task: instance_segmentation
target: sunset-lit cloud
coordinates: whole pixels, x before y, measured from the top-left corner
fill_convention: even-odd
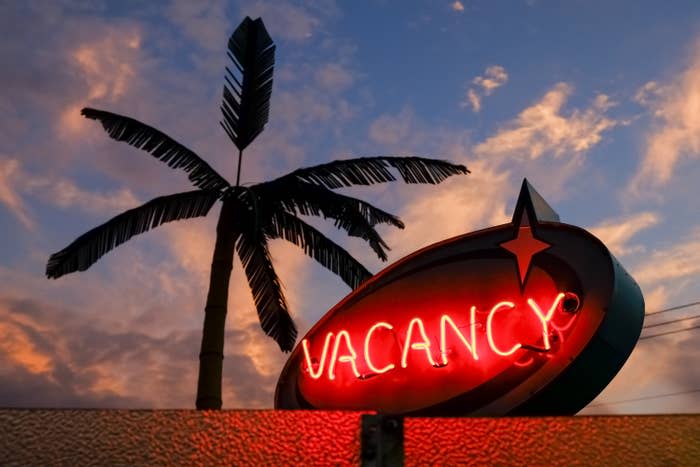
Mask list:
[[[332,91],[340,91],[348,87],[353,84],[354,78],[352,73],[340,64],[336,63],[327,63],[318,68],[315,73],[315,78],[319,85]]]
[[[229,21],[226,16],[226,3],[218,1],[205,0],[194,2],[183,0],[175,0],[170,2],[165,10],[168,18],[184,32],[186,36],[196,42],[198,46],[208,50],[221,51],[228,38]]]
[[[589,107],[566,112],[564,108],[573,91],[573,86],[566,83],[558,83],[545,94],[539,102],[525,109],[513,120],[502,127],[498,132],[475,147],[475,153],[481,156],[500,157],[511,155],[536,159],[547,153],[560,157],[566,155],[575,155],[585,152],[600,142],[604,133],[614,128],[618,123],[614,119],[607,117],[606,113],[614,104],[606,94],[598,94]]]
[[[408,108],[404,108],[396,115],[388,115],[386,114],[381,116],[371,123],[369,130],[369,137],[375,142],[384,145],[391,146],[399,144],[409,138],[414,124],[414,116],[412,111]]]
[[[400,257],[414,250],[447,238],[492,225],[498,225],[508,221],[510,213],[506,212],[506,200],[516,191],[508,172],[502,172],[492,169],[486,161],[477,161],[469,164],[472,175],[459,177],[447,182],[437,193],[427,196],[426,190],[420,190],[425,196],[416,196],[401,212],[401,218],[406,224],[406,229],[401,231],[393,231],[389,234],[390,244],[397,245],[391,256]]]
[[[389,233],[390,243],[402,245],[391,254],[403,254],[436,241],[476,229],[507,222],[512,214],[507,211],[508,203],[512,203],[522,180],[520,174],[537,174],[537,180],[547,181],[546,185],[536,187],[549,195],[559,195],[568,181],[580,170],[583,156],[601,141],[604,133],[616,125],[615,121],[606,117],[605,113],[612,105],[606,96],[598,95],[587,109],[563,110],[568,98],[573,91],[571,86],[559,82],[539,102],[517,112],[517,116],[480,142],[473,144],[459,134],[425,128],[419,118],[408,108],[402,109],[398,114],[381,116],[370,124],[369,137],[378,144],[386,146],[390,151],[416,152],[413,148],[429,137],[437,140],[435,152],[450,160],[464,163],[473,172],[469,176],[452,179],[437,189],[432,188],[429,196],[423,188],[414,188],[405,195],[401,217],[407,224],[407,230]],[[641,218],[628,219],[628,225],[606,225],[602,232],[612,240],[614,249],[625,248],[625,244],[635,232],[655,223],[646,212]]]
[[[471,107],[475,113],[481,112],[482,104],[482,98],[490,95],[498,88],[507,83],[508,79],[508,75],[504,67],[497,65],[492,65],[486,69],[483,76],[476,76],[471,82],[472,86],[467,91],[466,99],[460,105],[463,107]]]
[[[641,284],[656,283],[667,280],[679,280],[700,275],[700,230],[696,230],[685,238],[663,248],[656,249],[649,254],[642,263],[633,270],[634,276]]]
[[[690,392],[697,388],[693,380],[698,376],[694,371],[678,371],[682,368],[687,369],[694,368],[700,353],[693,344],[694,340],[690,333],[678,333],[661,337],[640,341],[623,367],[613,380],[593,403],[582,411],[582,415],[601,414],[626,414],[632,412],[638,414],[659,414],[659,404],[661,403],[666,413],[696,413],[697,398]],[[644,398],[673,393],[686,393],[673,397],[623,403],[639,397]]]
[[[105,193],[91,192],[80,188],[72,181],[65,179],[51,179],[40,177],[27,177],[24,181],[27,192],[37,196],[45,202],[61,208],[76,208],[88,213],[103,214],[136,207],[141,203],[128,188],[123,188],[110,192]]]
[[[644,292],[645,308],[647,313],[656,311],[660,310],[667,305],[669,293],[667,287],[663,285],[648,289]]]
[[[16,187],[19,183],[18,177],[22,177],[19,171],[20,165],[18,160],[9,158],[0,158],[0,201],[20,222],[24,227],[31,230],[34,226],[34,222],[31,218],[25,205],[21,197],[16,191]]]
[[[11,396],[22,406],[51,407],[89,407],[97,405],[108,407],[182,407],[191,405],[196,378],[196,367],[190,363],[197,354],[200,336],[197,332],[173,333],[161,338],[153,338],[135,330],[125,333],[102,329],[74,314],[48,304],[29,300],[23,301],[0,299],[0,321],[5,323],[0,329],[0,367],[9,379],[5,378],[0,393],[4,400]],[[245,354],[246,344],[251,339],[249,330],[227,332],[228,347],[224,364],[225,376],[223,390],[228,403],[253,407],[266,405],[270,396],[270,381],[273,377],[259,374],[250,358]],[[257,386],[264,381],[268,381],[266,391]],[[26,391],[21,393],[22,383]]]
[[[321,20],[318,15],[306,9],[298,7],[290,2],[280,2],[261,0],[244,2],[241,8],[242,15],[247,15],[253,18],[260,17],[264,17],[269,29],[276,31],[277,37],[294,41],[302,41],[310,39],[320,26]],[[333,11],[334,7],[330,6],[330,10]]]
[[[353,156],[422,155],[463,163],[473,172],[433,186],[392,183],[346,190],[403,218],[406,230],[378,227],[392,248],[388,263],[381,263],[361,239],[348,237],[323,219],[312,221],[374,272],[420,247],[456,235],[509,221],[521,181],[526,176],[566,222],[588,225],[623,262],[643,288],[648,312],[683,303],[697,296],[699,228],[692,202],[666,205],[662,197],[671,186],[693,200],[698,189],[674,178],[697,161],[696,120],[698,49],[684,62],[683,49],[696,40],[686,31],[667,44],[663,59],[628,33],[620,44],[625,55],[597,54],[597,43],[619,40],[607,29],[583,36],[575,45],[580,54],[561,53],[553,26],[563,22],[558,13],[516,4],[503,16],[495,5],[448,1],[439,8],[423,6],[401,10],[390,5],[254,0],[189,2],[182,0],[135,10],[117,3],[106,8],[90,2],[8,3],[0,6],[0,25],[8,38],[0,44],[0,83],[5,91],[0,98],[0,219],[4,237],[0,263],[0,405],[58,407],[193,408],[199,350],[219,206],[206,217],[169,223],[137,236],[101,258],[91,269],[50,281],[43,275],[49,256],[99,224],[154,197],[193,189],[183,171],[171,169],[145,152],[109,138],[99,123],[80,116],[80,109],[89,106],[127,115],[159,128],[201,155],[226,178],[235,180],[237,151],[218,125],[228,35],[245,15],[262,16],[277,47],[270,119],[264,131],[245,152],[241,181],[245,185],[273,178],[298,168]],[[224,408],[271,408],[276,380],[287,357],[262,331],[241,263],[235,260],[229,293],[223,381]],[[654,393],[697,387],[698,373],[691,370],[699,349],[688,332],[642,342],[602,400],[626,397],[632,389]],[[301,336],[350,289],[295,247],[279,240],[271,242],[272,257]],[[680,402],[660,400],[658,405],[620,405],[599,410],[620,412],[682,407]],[[626,192],[659,193],[660,202],[651,207]],[[643,70],[625,59],[642,51],[651,58]],[[697,412],[697,399],[680,399]]]
[[[462,107],[471,106],[474,112],[478,113],[481,109],[481,99],[479,95],[474,89],[468,89],[467,93],[467,97],[466,101],[462,101]]]
[[[685,159],[699,160],[700,154],[700,41],[694,47],[686,67],[679,73],[671,78],[669,82],[661,84],[655,81],[648,82],[639,89],[635,96],[636,101],[648,108],[652,116],[652,126],[646,137],[646,145],[641,163],[628,186],[629,193],[637,197],[644,194],[645,189],[656,190],[670,181],[678,165]]]
[[[11,363],[25,369],[31,373],[36,374],[47,373],[52,370],[53,364],[52,358],[47,352],[43,351],[31,340],[30,335],[36,333],[41,334],[46,332],[47,326],[35,323],[21,315],[17,316],[12,315],[3,309],[0,312],[3,316],[3,321],[0,325],[0,353],[6,355]]]
[[[484,94],[488,95],[492,94],[495,89],[504,85],[508,80],[508,75],[504,67],[498,65],[494,65],[488,67],[485,71],[484,76],[477,76],[471,82],[482,89]]]
[[[21,196],[33,196],[48,204],[65,209],[70,208],[77,208],[85,212],[96,214],[135,207],[140,204],[131,191],[125,188],[106,193],[92,192],[80,188],[73,181],[63,178],[54,178],[38,175],[34,175],[26,171],[18,160],[0,158],[0,201],[15,214],[25,227],[31,229],[35,222],[30,217]]]
[[[640,245],[629,245],[629,241],[638,232],[658,224],[660,220],[659,216],[655,213],[651,212],[642,212],[637,214],[623,218],[624,219],[605,220],[599,224],[590,228],[589,231],[602,240],[611,251],[616,255],[621,256],[630,254],[643,252],[643,247]]]
[[[99,41],[92,41],[76,46],[69,54],[69,63],[76,67],[79,78],[83,80],[86,87],[85,93],[78,102],[67,104],[61,115],[59,123],[59,134],[66,133],[72,136],[86,128],[83,117],[78,113],[82,107],[94,102],[114,102],[124,96],[128,87],[136,72],[134,67],[141,45],[141,34],[136,30],[124,30],[116,28],[107,28],[106,33]]]

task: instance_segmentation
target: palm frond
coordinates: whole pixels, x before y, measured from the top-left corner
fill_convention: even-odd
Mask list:
[[[401,229],[405,227],[402,221],[396,216],[380,209],[360,199],[343,195],[322,186],[300,181],[294,178],[282,178],[252,186],[252,190],[260,194],[261,198],[272,200],[285,208],[288,212],[341,220],[350,212],[360,215],[372,226],[382,223],[392,225]],[[335,226],[341,226],[337,222]]]
[[[265,232],[272,238],[282,238],[302,248],[306,254],[338,276],[349,286],[354,289],[371,276],[370,272],[344,249],[316,229],[292,214],[279,210],[273,214]]]
[[[299,180],[333,189],[355,185],[367,185],[395,181],[396,179],[390,168],[395,168],[405,183],[425,183],[436,184],[453,175],[466,174],[470,172],[465,166],[441,160],[418,157],[369,157],[335,161],[308,168],[299,169],[285,176],[297,178]]]
[[[338,194],[323,187],[291,180],[284,180],[277,185],[274,181],[269,185],[261,184],[250,188],[257,195],[258,209],[263,218],[273,215],[280,207],[294,214],[322,216],[333,220],[336,227],[346,231],[351,236],[359,237],[366,241],[382,261],[389,259],[385,250],[391,250],[373,226],[380,222],[385,222],[403,228],[403,223],[396,217],[358,199]]]
[[[242,263],[252,292],[262,329],[269,336],[273,338],[284,352],[291,351],[296,340],[297,330],[289,313],[287,304],[283,294],[281,284],[274,269],[270,256],[265,235],[257,235],[248,229],[243,229],[235,245]]]
[[[261,19],[252,20],[247,16],[230,37],[228,44],[228,56],[236,67],[236,73],[227,67],[221,109],[223,116],[221,124],[229,137],[241,151],[251,143],[263,130],[269,116],[270,98],[272,91],[275,47]]]
[[[195,186],[205,190],[220,191],[229,187],[229,183],[208,164],[195,153],[162,132],[135,119],[109,112],[85,107],[80,113],[87,118],[99,121],[110,137],[118,141],[123,141],[130,145],[145,151],[174,169],[182,169],[188,173],[188,178]]]
[[[126,211],[103,224],[82,235],[64,249],[51,255],[47,264],[46,275],[50,278],[57,278],[72,272],[86,270],[103,255],[136,235],[140,234],[167,222],[195,217],[206,216],[213,204],[218,198],[217,193],[203,190],[196,190],[156,198],[139,207]]]

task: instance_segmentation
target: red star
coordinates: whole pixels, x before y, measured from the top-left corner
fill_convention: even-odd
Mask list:
[[[501,247],[507,250],[515,255],[517,259],[521,285],[523,284],[528,272],[532,257],[538,253],[551,247],[552,245],[534,238],[531,228],[528,226],[521,226],[517,229],[519,233],[515,239],[500,244]]]

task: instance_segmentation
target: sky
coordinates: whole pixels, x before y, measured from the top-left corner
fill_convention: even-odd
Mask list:
[[[245,16],[262,17],[278,49],[269,125],[245,153],[241,178],[244,185],[271,179],[298,168],[342,158],[378,155],[422,155],[464,163],[473,173],[433,186],[389,184],[345,190],[401,217],[406,230],[380,230],[392,249],[385,265],[357,238],[343,238],[330,223],[314,222],[374,272],[421,247],[449,237],[509,221],[522,179],[526,176],[566,223],[585,227],[602,239],[643,289],[647,313],[700,300],[700,163],[700,3],[695,1],[394,1],[353,2],[317,1],[44,1],[0,1],[0,138],[0,407],[41,407],[193,408],[199,347],[218,206],[207,217],[168,224],[134,238],[107,255],[87,271],[49,281],[44,275],[47,259],[83,233],[125,210],[158,196],[191,189],[186,176],[137,149],[109,139],[98,123],[80,117],[80,109],[87,106],[127,115],[154,126],[193,149],[229,180],[235,179],[237,153],[218,123],[228,36]],[[697,319],[644,330],[643,335],[682,330],[640,341],[622,370],[583,414],[700,412],[700,332]],[[224,408],[272,408],[275,383],[287,356],[262,331],[239,263],[234,264],[227,323],[223,388]],[[275,240],[270,248],[301,336],[350,289],[294,247]],[[700,305],[648,317],[645,325],[700,315]]]

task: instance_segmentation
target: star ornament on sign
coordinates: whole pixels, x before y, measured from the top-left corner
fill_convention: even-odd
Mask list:
[[[535,223],[540,220],[559,222],[559,216],[526,180],[524,180],[514,213],[512,223],[515,227],[515,238],[498,245],[515,256],[521,287],[525,285],[533,258],[539,253],[548,249],[553,245],[537,238],[533,223],[529,219],[533,219]]]
[[[537,239],[534,234],[533,230],[528,222],[526,211],[523,211],[522,217],[515,226],[516,236],[514,239],[500,244],[500,246],[515,255],[517,262],[520,281],[521,286],[524,286],[530,267],[533,257],[539,253],[546,250],[553,245]]]

